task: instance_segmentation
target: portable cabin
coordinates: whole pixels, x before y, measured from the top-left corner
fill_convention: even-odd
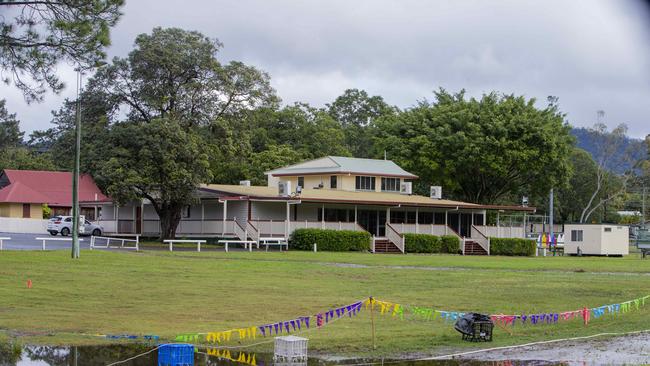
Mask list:
[[[629,230],[628,226],[608,224],[565,224],[565,254],[577,255],[579,248],[582,255],[592,255],[621,256],[629,254]]]

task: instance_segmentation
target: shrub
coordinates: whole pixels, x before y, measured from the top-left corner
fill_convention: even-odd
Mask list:
[[[493,255],[516,256],[534,256],[536,251],[536,243],[534,240],[519,238],[500,238],[490,237],[490,254]]]
[[[441,253],[441,237],[427,234],[416,234],[408,233],[404,235],[405,239],[405,251],[408,253]]]
[[[442,244],[441,247],[441,252],[444,253],[458,254],[461,250],[460,245],[460,240],[457,236],[449,235],[440,236]]]
[[[460,242],[458,237],[454,236],[436,236],[428,234],[405,234],[405,251],[408,253],[450,253],[455,254],[459,252],[460,248]]]
[[[290,241],[292,248],[300,250],[312,250],[315,242],[317,245],[317,249],[321,251],[368,251],[370,248],[371,235],[367,232],[343,230],[334,230],[309,228],[307,229],[297,229],[291,234]]]

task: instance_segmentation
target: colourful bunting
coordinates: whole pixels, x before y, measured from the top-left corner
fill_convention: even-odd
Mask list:
[[[415,319],[428,321],[436,319],[438,315],[445,321],[454,322],[465,315],[465,312],[436,310],[432,308],[413,306],[408,306],[371,298],[344,306],[338,307],[313,315],[319,328],[334,320],[338,320],[346,314],[350,317],[357,315],[364,306],[373,311],[377,310],[381,315],[389,314],[404,320],[405,314]],[[593,316],[594,320],[601,318],[606,314],[618,314],[640,309],[650,297],[649,295],[620,303],[590,308],[585,307],[579,310],[556,313],[547,313],[512,315],[502,314],[494,314],[490,316],[494,323],[505,326],[514,326],[519,318],[522,325],[555,324],[561,321],[571,321],[579,315],[586,327]],[[279,322],[245,328],[239,328],[218,332],[180,334],[173,339],[179,342],[198,342],[201,335],[205,336],[205,340],[209,343],[219,343],[231,341],[233,333],[238,335],[238,340],[255,340],[258,334],[264,337],[303,331],[310,328],[311,315]],[[107,338],[127,338],[131,339],[129,335],[106,335]],[[144,336],[143,339],[158,339],[158,336]]]
[[[240,352],[237,357],[232,357],[230,350],[226,349],[212,348],[208,348],[206,353],[211,356],[217,357],[231,361],[236,362],[247,364],[253,366],[257,366],[256,358],[255,354]]]

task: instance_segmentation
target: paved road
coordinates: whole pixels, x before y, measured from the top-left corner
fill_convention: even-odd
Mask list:
[[[65,238],[59,235],[53,237],[48,233],[28,234],[6,233],[0,232],[0,237],[8,237],[12,239],[3,241],[3,250],[42,250],[42,241],[35,239],[39,237],[56,238]],[[71,241],[48,241],[46,244],[46,250],[69,250],[71,247]],[[82,237],[83,242],[80,242],[80,249],[89,249],[90,237]]]

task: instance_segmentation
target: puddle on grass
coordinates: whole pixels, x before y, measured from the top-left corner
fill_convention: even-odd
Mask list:
[[[0,344],[0,366],[103,366],[132,358],[134,359],[118,364],[122,366],[158,366],[157,352],[152,345],[144,345],[136,344],[126,345],[65,347],[61,346],[27,346],[22,348],[7,344]],[[198,350],[204,353],[194,353],[194,366],[321,366],[337,365],[342,366],[381,365],[400,366],[511,366],[551,365],[563,365],[559,363],[554,363],[542,361],[491,361],[457,360],[405,361],[373,360],[366,359],[338,362],[312,358],[305,362],[274,362],[272,353],[254,354],[245,352],[233,351],[229,353],[221,353],[219,357]],[[153,352],[142,355],[149,350]]]

